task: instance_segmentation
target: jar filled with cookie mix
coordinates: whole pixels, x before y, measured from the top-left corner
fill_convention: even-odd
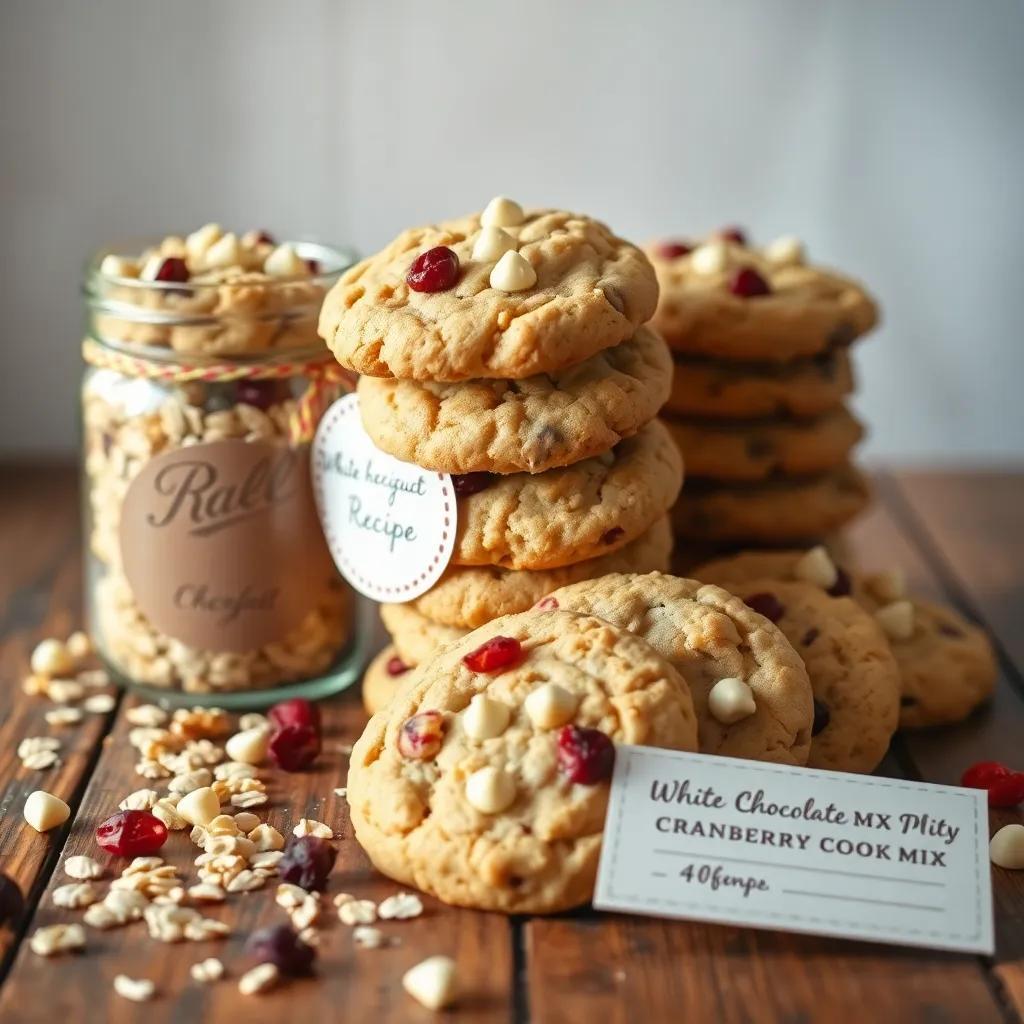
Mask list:
[[[84,443],[83,478],[88,617],[97,648],[118,680],[197,703],[250,707],[293,695],[319,696],[354,682],[361,666],[353,595],[338,575],[318,524],[310,478],[309,446],[321,414],[346,385],[315,330],[322,297],[352,259],[345,252],[310,242],[278,244],[263,231],[237,236],[211,223],[186,237],[168,237],[148,248],[123,247],[99,253],[87,267],[84,289],[88,311],[83,391]]]

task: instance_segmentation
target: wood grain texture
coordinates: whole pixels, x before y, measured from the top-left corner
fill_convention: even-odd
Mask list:
[[[0,565],[4,566],[0,579],[0,868],[20,887],[30,913],[71,824],[41,836],[26,826],[21,814],[25,800],[32,790],[46,789],[75,807],[82,793],[100,741],[109,724],[107,715],[87,715],[83,723],[73,728],[54,729],[45,722],[44,713],[54,706],[44,699],[25,696],[21,687],[33,645],[46,635],[65,636],[78,625],[81,594],[77,484],[74,470],[16,470],[0,471]],[[44,772],[23,769],[15,749],[25,737],[55,735],[63,741],[59,765]],[[13,946],[27,921],[23,920],[0,932],[0,979],[6,972]]]

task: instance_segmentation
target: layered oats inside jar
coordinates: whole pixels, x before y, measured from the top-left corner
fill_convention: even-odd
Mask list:
[[[211,224],[184,238],[170,236],[147,249],[128,247],[100,252],[87,267],[84,289],[89,316],[83,351],[88,366],[83,383],[84,451],[84,533],[86,544],[88,615],[98,650],[120,681],[187,697],[188,702],[240,706],[269,703],[286,693],[317,696],[340,689],[357,679],[363,656],[356,641],[354,596],[338,575],[318,524],[309,475],[309,445],[322,412],[346,385],[315,330],[322,297],[353,258],[346,252],[311,242],[277,243],[263,231],[238,236]]]

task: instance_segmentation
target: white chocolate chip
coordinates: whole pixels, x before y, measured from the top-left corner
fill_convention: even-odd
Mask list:
[[[102,877],[104,868],[94,859],[85,855],[76,855],[66,859],[63,865],[64,872],[68,877],[79,880],[93,880]]]
[[[492,288],[511,293],[525,290],[534,286],[537,281],[536,271],[526,258],[516,251],[507,251],[498,261],[492,270],[489,277],[489,283]]]
[[[281,244],[269,254],[264,262],[263,269],[266,274],[276,277],[291,277],[308,274],[309,269],[306,263],[297,253],[293,246],[288,244]]]
[[[293,835],[297,837],[307,836],[311,835],[318,838],[329,839],[334,839],[333,831],[325,824],[316,820],[303,818],[293,827]]]
[[[839,576],[838,571],[827,550],[824,546],[819,545],[811,549],[798,559],[794,567],[794,575],[799,579],[817,586],[825,590],[832,588],[838,580]]]
[[[253,995],[267,990],[275,985],[279,979],[279,970],[273,963],[263,963],[254,967],[241,976],[238,986],[239,992],[244,995]]]
[[[270,737],[264,728],[255,728],[239,732],[229,738],[225,744],[225,752],[232,761],[257,766],[262,763],[266,756]]]
[[[467,780],[465,786],[466,799],[476,809],[485,814],[496,814],[506,809],[515,799],[515,784],[513,778],[503,770],[489,766],[476,770]]]
[[[803,243],[794,236],[781,236],[764,248],[764,255],[768,262],[774,266],[780,267],[784,266],[799,265],[804,262],[805,256]]]
[[[225,973],[224,965],[219,959],[211,957],[190,966],[190,975],[193,980],[200,983],[209,983],[222,979]]]
[[[492,199],[487,205],[481,215],[480,221],[483,228],[492,226],[503,227],[517,226],[523,223],[525,216],[522,207],[514,201],[503,196],[499,196]]]
[[[40,642],[35,648],[32,653],[30,662],[33,673],[51,678],[68,674],[74,671],[75,665],[74,661],[63,642],[54,638],[48,638]]]
[[[690,266],[695,273],[706,275],[718,274],[726,270],[730,262],[727,244],[719,240],[705,243],[694,250],[690,255]]]
[[[529,718],[537,728],[548,730],[560,727],[570,721],[575,714],[578,704],[578,698],[566,689],[554,683],[546,683],[529,693],[524,702],[524,707]]]
[[[746,682],[734,677],[728,677],[720,680],[713,686],[708,696],[708,708],[715,719],[724,724],[733,724],[755,713],[756,705],[752,690]]]
[[[465,732],[471,739],[482,740],[497,737],[504,732],[508,724],[511,712],[507,704],[490,699],[483,694],[475,694],[460,718]]]
[[[1024,825],[1013,823],[1005,826],[998,830],[991,839],[989,848],[991,861],[998,866],[1012,870],[1019,870],[1024,869]]]
[[[451,958],[444,956],[433,956],[421,962],[406,972],[402,979],[403,988],[409,995],[426,1008],[434,1010],[442,1009],[452,1004],[456,996],[456,964]]]
[[[108,254],[102,259],[99,270],[102,275],[110,277],[133,278],[138,275],[138,268],[134,261],[115,254]]]
[[[186,254],[190,264],[200,264],[207,251],[222,235],[222,227],[216,223],[208,223],[188,236],[185,241]]]
[[[268,824],[260,824],[248,834],[248,838],[255,844],[257,852],[266,852],[282,850],[285,844],[284,838],[280,831]]]
[[[211,787],[203,787],[192,791],[182,796],[176,807],[176,812],[189,823],[199,826],[205,826],[220,813],[220,804],[216,793]]]
[[[893,640],[902,641],[908,640],[913,636],[915,625],[914,607],[910,600],[896,600],[875,611],[875,617],[888,637]]]
[[[29,825],[38,832],[43,833],[61,825],[67,821],[70,815],[70,808],[66,803],[55,796],[45,791],[38,790],[31,793],[26,800],[23,811],[24,818]]]
[[[208,248],[205,254],[204,265],[210,268],[223,268],[236,266],[242,262],[242,249],[237,236],[230,232],[221,237]]]
[[[487,226],[482,229],[475,242],[472,252],[472,258],[477,261],[490,262],[499,260],[506,252],[517,249],[517,241],[513,236],[498,226]]]
[[[906,596],[906,576],[904,571],[899,567],[868,575],[864,581],[867,588],[876,599],[885,603],[890,603],[898,601]]]

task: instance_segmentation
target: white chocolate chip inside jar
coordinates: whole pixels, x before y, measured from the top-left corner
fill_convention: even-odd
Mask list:
[[[235,232],[213,223],[130,252],[102,252],[88,269],[84,288],[89,316],[83,351],[88,367],[83,386],[85,509],[89,572],[89,615],[99,654],[120,680],[195,695],[264,690],[320,679],[344,665],[353,635],[354,596],[338,575],[319,528],[309,471],[309,446],[319,418],[343,388],[325,375],[335,364],[315,332],[322,297],[352,260],[348,253],[317,244],[276,240],[263,230]],[[233,742],[242,756],[255,763],[262,757],[260,737],[250,734]]]

